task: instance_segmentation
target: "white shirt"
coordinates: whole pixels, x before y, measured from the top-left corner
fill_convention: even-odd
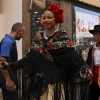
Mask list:
[[[94,65],[96,66],[100,66],[100,47],[96,47],[96,43],[94,46],[95,50],[94,51]]]
[[[48,39],[48,36],[46,34],[46,30],[45,30],[43,35],[46,40]]]

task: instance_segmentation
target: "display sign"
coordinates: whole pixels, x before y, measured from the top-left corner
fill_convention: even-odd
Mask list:
[[[96,25],[100,23],[99,20],[100,22],[99,17],[99,16],[86,13],[77,11],[75,11],[76,23],[76,36],[77,38],[86,37],[93,37],[93,35],[89,33],[89,29],[90,30],[94,28],[94,25]]]

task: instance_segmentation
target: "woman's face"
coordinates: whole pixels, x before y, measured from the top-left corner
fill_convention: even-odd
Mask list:
[[[50,29],[55,28],[56,22],[55,24],[55,19],[54,14],[50,11],[46,10],[43,15],[43,24],[46,29]]]

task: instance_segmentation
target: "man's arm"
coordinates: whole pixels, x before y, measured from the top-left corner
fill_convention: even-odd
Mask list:
[[[1,72],[3,75],[6,81],[6,85],[7,89],[12,91],[13,90],[15,85],[13,81],[11,80],[8,70],[5,70],[1,68]],[[5,62],[6,60],[6,58],[4,57],[0,57],[0,62]]]

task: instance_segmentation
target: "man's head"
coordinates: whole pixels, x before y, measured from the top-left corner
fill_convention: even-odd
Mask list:
[[[90,33],[93,34],[96,32],[100,32],[100,25],[95,25],[93,30],[89,30]]]
[[[95,41],[96,42],[100,43],[100,25],[95,25],[94,28],[94,30],[89,30],[90,33],[93,34]]]
[[[16,40],[19,40],[24,36],[25,28],[24,24],[23,24],[19,22],[16,23],[12,26],[10,35]]]

